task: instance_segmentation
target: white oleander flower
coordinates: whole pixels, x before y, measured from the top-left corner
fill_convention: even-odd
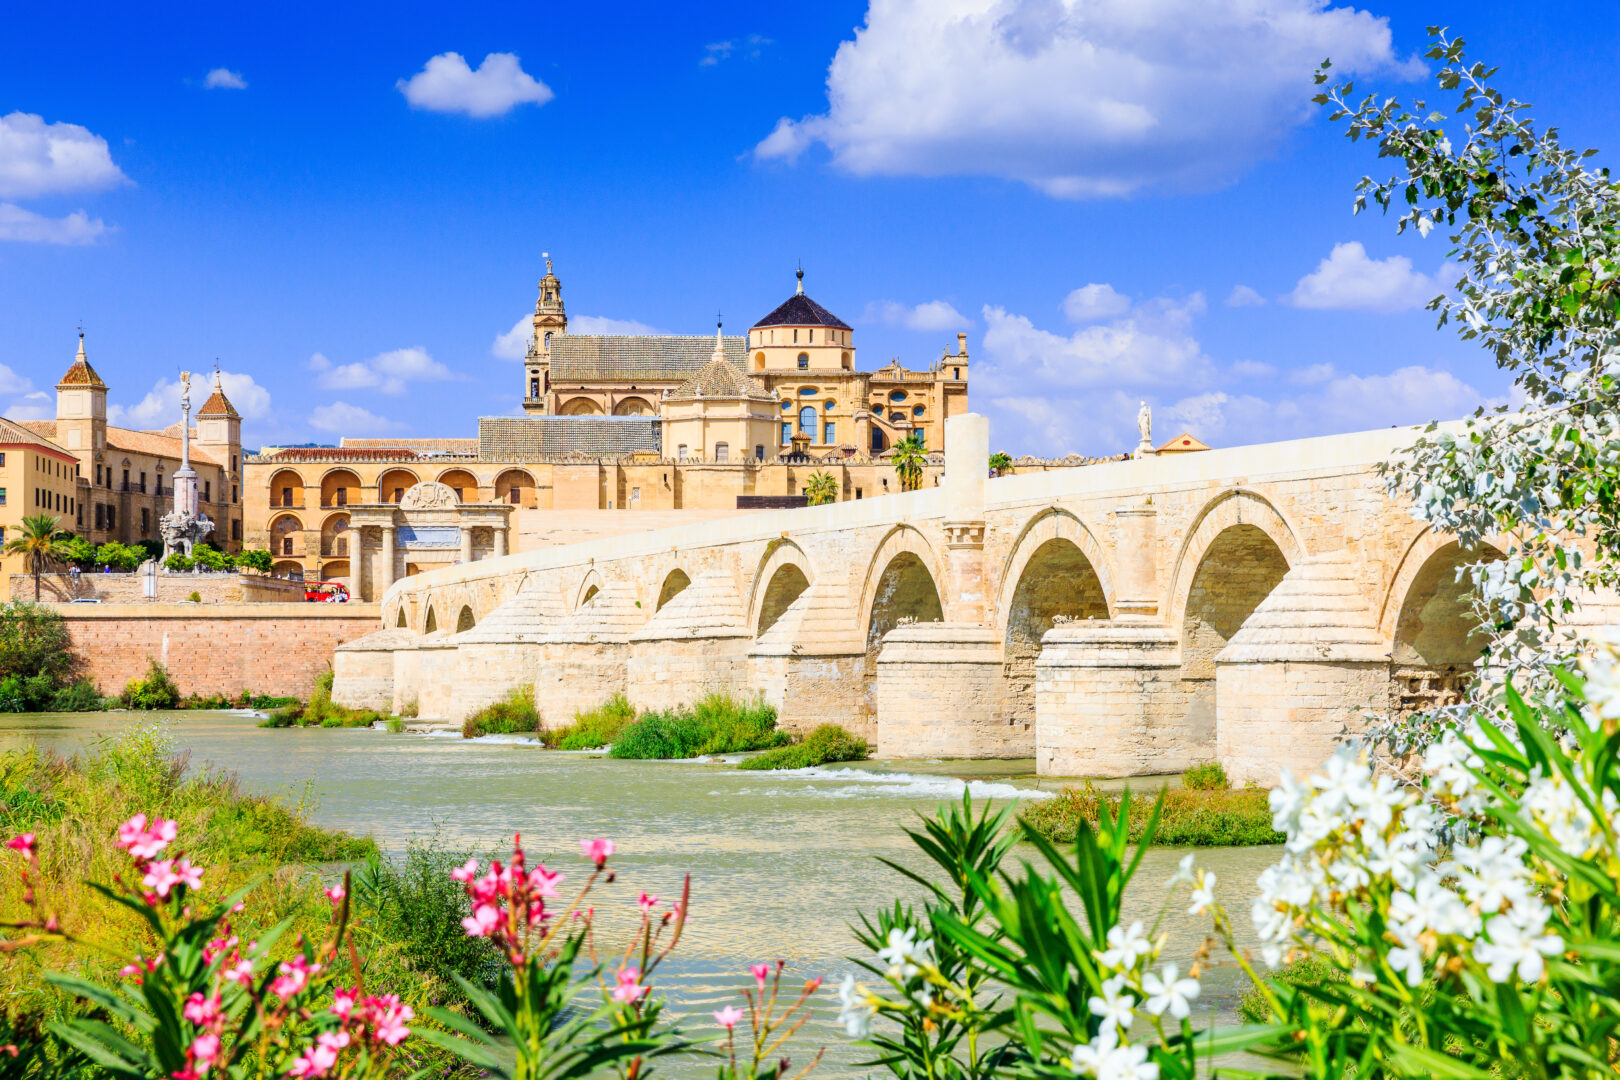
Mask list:
[[[1422,946],[1413,941],[1389,950],[1385,957],[1392,969],[1403,976],[1409,987],[1417,987],[1423,980],[1425,968]]]
[[[869,1038],[876,1009],[868,999],[863,989],[857,985],[853,975],[846,975],[839,987],[838,994],[840,1005],[838,1020],[844,1027],[848,1037],[854,1039]]]
[[[1199,877],[1190,898],[1191,904],[1188,909],[1188,915],[1203,915],[1215,903],[1214,896],[1214,889],[1217,879],[1213,872],[1205,870],[1199,872]]]
[[[1487,921],[1484,929],[1490,940],[1480,939],[1475,942],[1473,953],[1475,960],[1487,967],[1487,977],[1497,982],[1505,981],[1515,971],[1522,982],[1533,982],[1539,980],[1545,968],[1544,957],[1558,955],[1563,949],[1563,939],[1557,935],[1540,933],[1545,927],[1543,919],[1526,926],[1523,921],[1498,914]]]
[[[1121,974],[1105,981],[1101,988],[1101,996],[1092,996],[1088,1003],[1089,1011],[1101,1019],[1100,1030],[1110,1029],[1115,1026],[1128,1031],[1134,1016],[1135,998],[1124,993],[1127,979]]]
[[[1197,998],[1201,989],[1199,981],[1191,978],[1178,978],[1179,971],[1175,963],[1164,965],[1162,978],[1150,972],[1144,975],[1141,988],[1148,996],[1145,1006],[1154,1015],[1162,1015],[1168,1010],[1171,1016],[1178,1020],[1186,1018],[1190,1011],[1190,1001]]]
[[[1128,930],[1117,925],[1109,930],[1106,939],[1109,949],[1097,954],[1099,961],[1104,967],[1117,970],[1128,970],[1133,968],[1152,952],[1152,946],[1144,934],[1142,921],[1134,921]]]
[[[1090,1043],[1077,1045],[1070,1054],[1070,1068],[1077,1075],[1089,1075],[1099,1080],[1158,1080],[1159,1066],[1148,1061],[1148,1049],[1143,1046],[1121,1044],[1116,1029],[1110,1028],[1101,1032]]]
[[[1529,848],[1523,838],[1488,836],[1476,847],[1464,847],[1453,850],[1453,861],[1458,868],[1457,880],[1469,902],[1477,904],[1483,915],[1500,911],[1505,904],[1528,904],[1534,894],[1523,859]]]
[[[1177,871],[1166,882],[1166,886],[1173,886],[1185,882],[1190,882],[1194,880],[1193,868],[1195,855],[1188,853],[1179,862]]]
[[[920,964],[932,964],[931,941],[926,939],[918,941],[915,927],[892,928],[887,937],[887,946],[877,952],[878,959],[888,965],[888,973],[891,978],[911,979],[920,973]]]

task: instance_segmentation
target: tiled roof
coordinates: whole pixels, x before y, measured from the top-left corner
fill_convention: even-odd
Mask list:
[[[480,417],[479,422],[479,457],[491,461],[522,461],[576,453],[597,457],[618,457],[626,454],[659,451],[661,444],[661,420],[652,417],[537,416],[533,417]]]
[[[0,416],[0,445],[27,445],[38,446],[71,459],[76,460],[69,452],[43,436],[31,428]]]
[[[81,331],[77,356],[59,382],[57,386],[88,386],[104,388],[106,385],[87,360],[84,348],[83,335]]]
[[[413,451],[401,448],[312,447],[282,449],[269,456],[266,460],[275,461],[357,461],[415,459],[419,456]]]
[[[753,326],[756,328],[774,326],[823,326],[848,330],[849,326],[821,305],[802,293],[796,293]]]
[[[221,390],[215,389],[211,395],[198,412],[197,417],[220,415],[238,419],[240,415]]]
[[[774,395],[769,394],[752,378],[742,373],[737,366],[725,360],[712,360],[668,395],[673,400],[691,400],[699,398],[748,399],[775,401]]]
[[[382,449],[398,452],[409,451],[427,454],[444,453],[454,454],[463,453],[477,453],[478,441],[475,437],[471,438],[452,437],[400,438],[385,439],[381,438],[343,437],[338,445],[343,448]]]
[[[131,430],[110,426],[106,427],[106,447],[108,451],[120,451],[170,459],[177,464],[181,458],[181,448],[177,424],[175,434]],[[194,444],[191,448],[191,457],[194,462],[218,465],[223,464]]]
[[[562,334],[552,337],[550,370],[552,384],[598,380],[612,380],[621,382],[685,380],[711,360],[714,339],[705,336],[649,335],[643,336]],[[723,338],[726,359],[741,368],[746,360],[746,337]]]

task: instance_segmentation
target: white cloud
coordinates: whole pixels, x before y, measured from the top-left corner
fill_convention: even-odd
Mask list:
[[[730,56],[735,46],[733,41],[723,41],[705,45],[705,54],[699,61],[699,66],[715,66]]]
[[[509,331],[496,335],[490,349],[491,355],[501,359],[521,361],[527,354],[528,345],[533,332],[532,315],[524,314]]]
[[[1390,312],[1423,307],[1454,283],[1459,271],[1444,263],[1433,276],[1415,271],[1409,258],[1397,255],[1382,260],[1370,258],[1361,242],[1352,241],[1335,245],[1314,271],[1301,278],[1288,298],[1289,303],[1299,308]]]
[[[319,406],[312,410],[308,419],[309,424],[316,429],[330,433],[356,436],[372,434],[382,434],[402,430],[402,425],[373,413],[362,407],[339,401]]]
[[[1235,376],[1244,378],[1273,376],[1277,373],[1277,369],[1274,365],[1264,362],[1248,360],[1242,360],[1232,364],[1231,371]]]
[[[396,85],[412,107],[436,112],[457,113],[477,118],[503,115],[522,103],[544,104],[554,96],[550,88],[523,71],[518,56],[512,53],[490,53],[476,70],[471,69],[460,53],[447,52],[428,59],[422,71],[407,80],[401,78]]]
[[[0,117],[0,197],[20,197],[108,187],[128,179],[111,160],[106,140],[79,125],[64,122],[46,123],[41,116],[16,111]]]
[[[5,413],[6,418],[16,421],[55,419],[55,405],[50,395],[42,391],[37,391],[25,395],[13,401]]]
[[[363,361],[334,365],[321,353],[314,354],[308,364],[310,369],[318,372],[317,385],[325,389],[345,390],[352,389],[375,389],[384,394],[396,396],[405,393],[408,383],[452,380],[456,376],[446,366],[434,360],[422,346],[387,351]]]
[[[597,316],[583,315],[569,317],[569,329],[571,333],[598,335],[628,335],[633,336],[662,334],[666,332],[636,320],[624,320]]]
[[[757,60],[762,54],[765,47],[774,43],[773,39],[757,34],[750,34],[745,38],[737,41],[729,40],[711,43],[705,46],[704,55],[698,60],[699,66],[708,67],[715,66],[735,55],[748,60]]]
[[[921,332],[935,332],[959,330],[973,324],[972,320],[958,311],[945,300],[935,300],[911,306],[892,301],[875,301],[868,304],[862,316],[862,322],[877,322]]]
[[[64,245],[85,245],[94,243],[108,230],[101,218],[92,219],[82,210],[73,212],[61,218],[52,218],[40,215],[10,203],[0,203],[0,242],[7,241]]]
[[[108,420],[112,425],[143,430],[158,430],[180,421],[180,385],[177,379],[159,379],[145,396],[133,406],[113,404],[108,406]],[[270,415],[271,393],[249,374],[221,371],[225,394],[245,420],[260,420]],[[193,418],[212,390],[212,371],[192,373],[192,396]]]
[[[1328,381],[1338,375],[1335,367],[1330,363],[1316,363],[1289,373],[1288,381],[1297,385],[1313,385]]]
[[[1245,284],[1237,284],[1232,290],[1224,303],[1229,307],[1255,307],[1264,306],[1269,302],[1258,291]]]
[[[248,85],[242,74],[223,67],[210,70],[207,74],[204,81],[204,88],[209,89],[226,89],[241,90],[246,89]]]
[[[1083,286],[1070,292],[1063,302],[1063,310],[1069,320],[1076,323],[1094,322],[1123,315],[1131,308],[1130,298],[1116,291],[1111,285],[1094,283]]]
[[[1387,20],[1317,0],[871,0],[864,26],[839,46],[828,70],[826,112],[794,121],[784,117],[754,151],[757,157],[793,160],[815,141],[827,145],[835,165],[856,175],[987,175],[1026,182],[1058,198],[1118,196],[1151,187],[1204,187],[1229,182],[1316,112],[1309,102],[1312,69],[1326,55],[1345,73],[1396,67]]]
[[[0,364],[0,395],[22,394],[34,389],[30,379],[16,372],[5,364]]]

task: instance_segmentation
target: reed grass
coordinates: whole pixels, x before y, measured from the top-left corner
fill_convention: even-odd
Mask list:
[[[636,716],[636,711],[623,693],[615,693],[602,704],[588,711],[575,713],[572,723],[556,729],[540,729],[539,735],[543,744],[552,749],[565,750],[589,750],[608,746],[614,742],[623,730]]]
[[[738,763],[737,768],[747,770],[777,770],[806,768],[833,762],[867,759],[870,751],[867,743],[836,724],[824,724],[817,727],[801,741],[770,750]]]
[[[1267,790],[1255,785],[1237,789],[1166,789],[1162,814],[1152,843],[1159,846],[1186,847],[1250,846],[1282,843],[1284,836],[1273,828]],[[1030,806],[1021,814],[1024,825],[1055,842],[1065,843],[1074,840],[1080,820],[1096,825],[1099,807],[1107,805],[1112,813],[1117,813],[1121,795],[1099,791],[1092,783],[1063,789],[1053,798]],[[1130,805],[1129,834],[1132,841],[1140,840],[1154,805],[1154,795],[1134,792]]]
[[[776,727],[776,709],[760,700],[740,702],[726,694],[710,694],[691,707],[680,707],[659,712],[647,711],[623,729],[609,751],[611,757],[625,759],[673,759],[774,748],[788,744],[792,736]]]
[[[535,706],[533,685],[525,684],[512,688],[505,697],[475,712],[464,721],[462,733],[464,738],[473,738],[489,734],[535,733],[539,725],[539,717]]]

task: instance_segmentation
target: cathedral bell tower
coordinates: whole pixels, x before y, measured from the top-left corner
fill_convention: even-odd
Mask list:
[[[538,282],[538,297],[533,316],[533,330],[525,362],[523,407],[529,414],[544,414],[550,412],[550,369],[552,336],[566,334],[567,318],[559,280],[554,273],[549,253],[544,253],[547,274]]]

